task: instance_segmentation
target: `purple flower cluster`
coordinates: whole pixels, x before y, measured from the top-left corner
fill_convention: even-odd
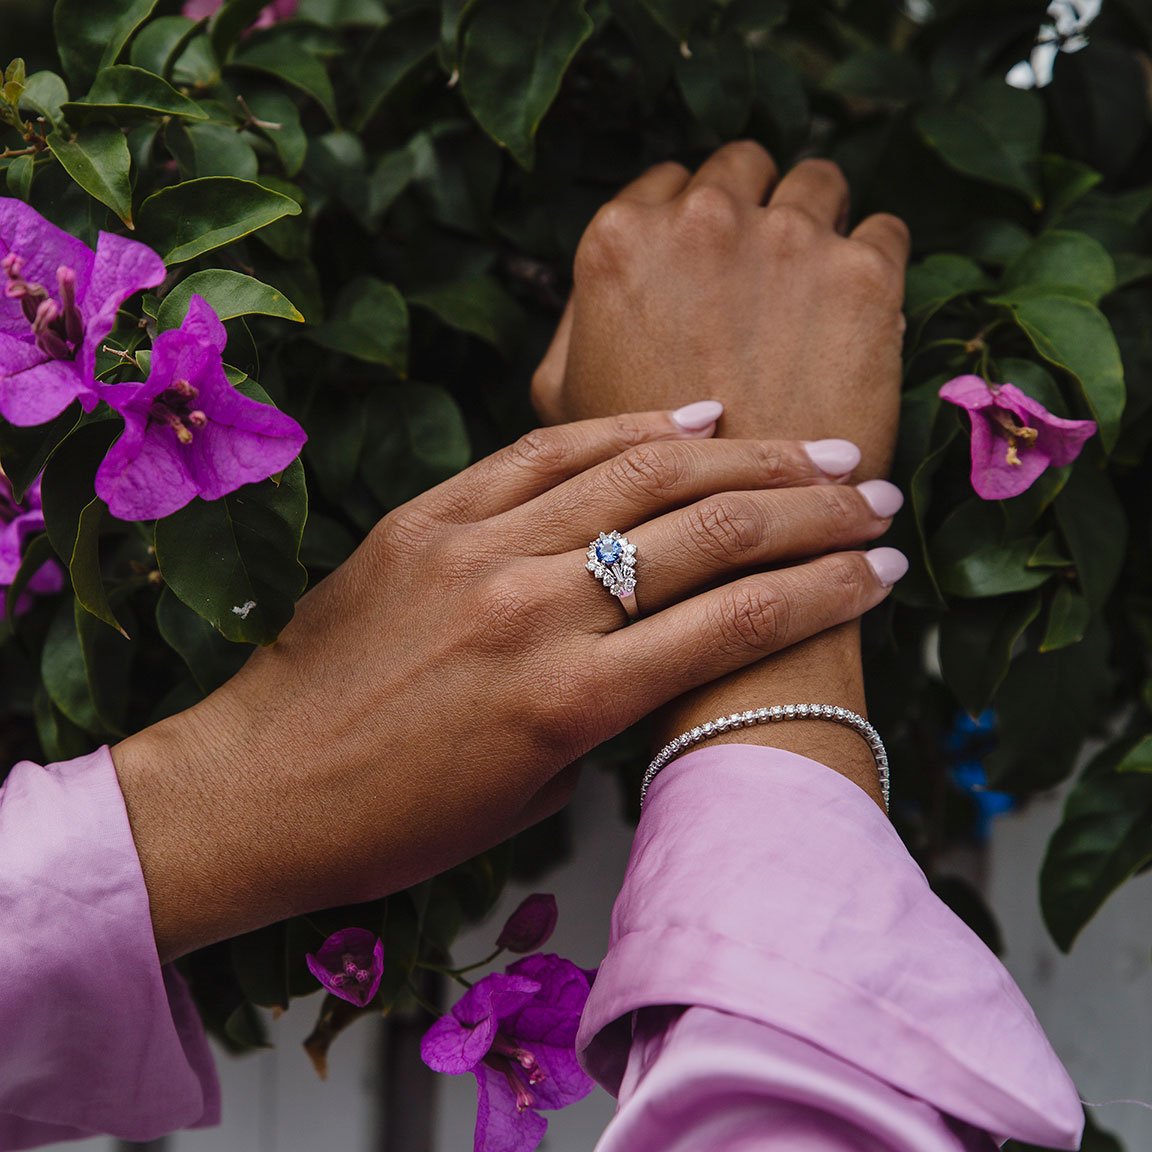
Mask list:
[[[547,1120],[538,1113],[542,1109],[561,1109],[582,1099],[593,1089],[593,1082],[580,1066],[574,1049],[578,1027],[591,985],[590,974],[558,955],[535,954],[509,965],[504,973],[494,973],[477,982],[424,1036],[421,1047],[422,1060],[434,1070],[451,1074],[471,1073],[477,1081],[478,1103],[473,1152],[534,1152],[547,1130]]]
[[[383,942],[366,929],[348,928],[339,931],[328,937],[317,953],[306,955],[306,962],[310,971],[328,992],[359,1007],[366,1007],[377,993],[382,979],[384,964]]]
[[[114,325],[120,304],[137,292],[160,285],[166,275],[163,260],[143,244],[102,232],[95,252],[47,221],[23,201],[0,198],[0,265],[5,287],[0,302],[0,415],[15,425],[37,425],[56,417],[76,399],[87,412],[103,400],[125,420],[125,430],[99,468],[95,489],[114,515],[125,520],[149,520],[172,514],[198,495],[210,501],[281,470],[297,457],[306,437],[296,421],[276,409],[243,396],[229,383],[221,360],[227,337],[219,319],[204,299],[194,295],[180,329],[160,334],[153,345],[150,375],[143,384],[106,385],[95,379],[96,353]]]
[[[41,509],[39,480],[29,488],[22,502],[16,502],[8,478],[0,472],[0,597],[7,597],[7,591],[15,582],[23,559],[24,547],[28,537],[44,530],[44,520]],[[31,576],[13,608],[17,615],[28,610],[33,595],[50,595],[60,591],[64,582],[63,572],[55,561],[48,560]],[[0,605],[0,616],[4,612]]]

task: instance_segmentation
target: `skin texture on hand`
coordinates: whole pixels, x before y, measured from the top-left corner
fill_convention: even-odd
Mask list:
[[[713,439],[714,422],[661,411],[541,429],[386,516],[346,563],[305,595],[276,644],[256,651],[238,675],[197,706],[118,744],[112,752],[147,885],[158,947],[163,960],[294,914],[378,897],[426,878],[478,853],[563,806],[574,782],[568,766],[585,752],[683,692],[858,615],[888,594],[882,574],[859,548],[887,530],[893,508],[876,505],[876,491],[840,484],[801,443]],[[625,520],[645,562],[647,618],[622,628],[623,608],[585,569],[588,540]]]
[[[572,299],[532,386],[537,409],[545,420],[573,419],[650,404],[673,405],[703,393],[725,402],[720,436],[841,437],[855,442],[863,454],[854,479],[883,476],[890,463],[897,428],[903,327],[901,308],[909,236],[903,223],[891,216],[869,216],[847,237],[840,232],[849,210],[847,184],[839,170],[827,161],[805,160],[780,181],[772,158],[755,143],[739,142],[720,149],[693,175],[676,163],[657,166],[624,190],[595,216],[577,251]],[[833,703],[865,713],[858,626],[852,622],[683,696],[658,717],[658,743],[717,715],[779,703]],[[842,772],[879,799],[875,765],[860,738],[825,722],[796,722],[733,732],[720,740],[767,743],[809,756]],[[636,594],[644,610],[642,582]]]

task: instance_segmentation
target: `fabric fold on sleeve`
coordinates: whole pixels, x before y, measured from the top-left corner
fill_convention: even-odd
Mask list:
[[[692,752],[664,769],[649,792],[623,887],[613,913],[611,941],[582,1020],[578,1044],[585,1066],[610,1092],[618,1093],[627,1066],[635,1011],[656,1006],[705,1007],[767,1025],[812,1044],[949,1116],[996,1136],[1069,1149],[1078,1147],[1083,1115],[1077,1092],[1018,987],[985,945],[937,898],[883,813],[859,788],[825,766],[788,752],[749,745],[721,745]]]
[[[183,980],[175,970],[160,966],[152,931],[148,897],[111,754],[104,747],[90,755],[44,767],[26,761],[16,765],[0,788],[0,1034],[0,1150],[18,1149],[101,1133],[132,1141],[147,1141],[179,1128],[219,1123],[220,1095],[211,1051]]]

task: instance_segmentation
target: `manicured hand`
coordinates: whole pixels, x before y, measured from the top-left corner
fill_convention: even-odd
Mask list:
[[[741,141],[721,148],[693,174],[678,164],[663,164],[647,172],[599,211],[579,246],[570,303],[532,386],[537,409],[547,421],[600,416],[641,406],[672,406],[702,392],[726,402],[721,436],[851,438],[863,451],[856,478],[886,474],[895,441],[901,368],[903,279],[909,241],[904,223],[888,215],[871,215],[845,236],[849,211],[848,186],[838,167],[826,161],[804,160],[780,180],[773,160],[759,145]],[[715,716],[773,703],[826,702],[866,711],[857,629],[848,624],[685,695],[660,714],[656,733],[659,742]],[[879,799],[875,768],[862,740],[832,724],[806,722],[735,732],[721,739],[776,744],[833,766]]]
[[[804,160],[778,182],[775,162],[760,145],[745,141],[722,147],[693,174],[673,162],[651,169],[598,211],[578,247],[570,305],[534,381],[534,400],[543,419],[557,421],[681,403],[697,395],[716,396],[728,405],[721,435],[851,438],[864,452],[862,475],[882,475],[888,467],[897,427],[904,269],[909,245],[906,225],[891,215],[868,216],[847,236],[840,232],[849,212],[848,185],[838,167],[823,160]]]
[[[291,914],[380,896],[448,868],[561,806],[572,784],[560,771],[583,753],[674,697],[861,613],[884,598],[895,575],[891,550],[856,551],[885,530],[900,497],[882,480],[859,488],[837,482],[859,459],[851,444],[713,440],[719,406],[704,404],[678,414],[659,412],[571,424],[538,431],[388,515],[343,566],[306,595],[276,645],[257,651],[238,675],[200,705],[123,742],[113,750],[149,889],[158,943],[165,958]],[[625,532],[638,549],[640,621],[626,626],[622,605],[584,568],[588,540],[612,528]]]

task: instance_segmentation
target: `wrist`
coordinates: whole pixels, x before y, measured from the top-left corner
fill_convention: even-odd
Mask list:
[[[727,714],[778,704],[819,703],[839,706],[867,716],[859,647],[859,625],[854,623],[836,628],[768,658],[747,669],[678,698],[657,715],[654,736],[658,748],[693,727]],[[856,733],[832,722],[812,719],[744,728],[713,737],[708,743],[740,743],[776,747],[799,754],[824,765],[853,781],[883,807],[883,802],[875,759],[865,741]]]

